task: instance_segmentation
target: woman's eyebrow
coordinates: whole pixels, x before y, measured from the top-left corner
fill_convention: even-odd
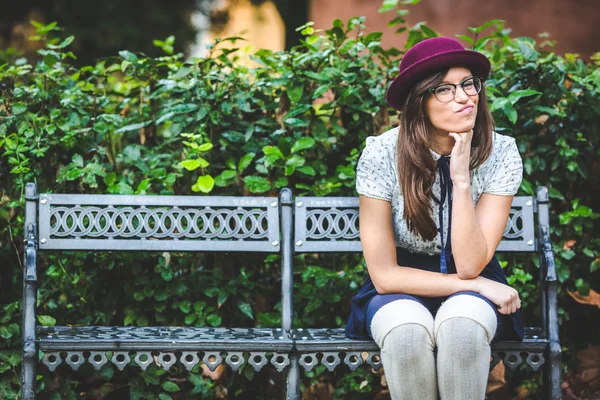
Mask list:
[[[475,76],[473,75],[469,75],[465,77],[460,80],[458,84],[459,84],[465,81],[466,80],[471,78]],[[441,84],[452,84],[452,82],[449,82],[445,80],[441,82],[443,83]]]

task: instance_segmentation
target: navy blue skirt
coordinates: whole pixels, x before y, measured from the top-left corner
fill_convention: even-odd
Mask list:
[[[379,295],[376,290],[368,274],[366,280],[362,288],[352,301],[351,312],[345,331],[346,335],[353,339],[367,340],[372,338],[370,330],[370,323],[376,311],[384,305],[392,301],[400,299],[409,299],[417,301],[424,305],[434,316],[443,301],[452,296],[438,297],[429,297],[401,294]],[[524,327],[522,315],[520,310],[508,315],[500,314],[493,303],[476,292],[460,292],[460,294],[467,294],[482,298],[493,308],[496,313],[498,321],[498,327],[494,340],[522,340],[524,333]],[[440,256],[434,256],[414,254],[397,247],[397,261],[398,265],[406,266],[439,273]],[[493,257],[489,264],[484,268],[480,275],[488,279],[508,285],[506,277],[497,259]],[[456,273],[453,257],[447,263],[448,273]]]

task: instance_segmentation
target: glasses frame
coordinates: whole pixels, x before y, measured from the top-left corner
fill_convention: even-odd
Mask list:
[[[480,77],[476,76],[472,76],[465,79],[458,84],[446,83],[442,83],[426,90],[434,95],[436,99],[440,102],[444,103],[448,103],[455,99],[456,94],[458,85],[460,86],[467,96],[474,96],[476,95],[471,95],[467,93],[463,85],[468,81],[472,80],[475,88],[475,80],[479,80],[480,84],[479,89],[476,94],[480,93],[483,86],[484,80]],[[436,89],[443,86],[454,86],[454,91],[453,96],[450,100],[444,101],[440,100],[437,96],[435,92]]]

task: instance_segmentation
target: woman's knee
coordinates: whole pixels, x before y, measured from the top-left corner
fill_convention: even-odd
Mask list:
[[[434,320],[432,315],[424,305],[416,301],[403,299],[391,302],[380,308],[375,314],[371,322],[371,330],[373,338],[382,349],[387,337],[393,332],[393,338],[394,342],[398,343],[403,340],[409,340],[415,343],[421,343],[433,349],[434,341]]]
[[[479,327],[483,330],[484,339],[487,344],[491,342],[495,334],[497,327],[497,317],[496,313],[488,303],[479,297],[466,294],[463,294],[451,297],[445,301],[437,312],[434,323],[434,335],[437,344],[440,333],[453,331],[453,335],[446,335],[446,341],[450,340],[455,341],[468,340],[468,336],[478,334],[476,328]]]

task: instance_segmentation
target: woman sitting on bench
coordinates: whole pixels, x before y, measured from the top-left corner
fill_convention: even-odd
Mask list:
[[[345,332],[353,339],[374,339],[381,349],[382,361],[392,399],[420,399],[424,400],[447,399],[484,399],[490,362],[491,343],[494,339],[522,340],[523,324],[518,293],[508,285],[504,272],[494,255],[505,230],[513,198],[522,181],[522,162],[514,139],[494,132],[494,125],[483,84],[490,71],[490,62],[482,53],[466,50],[457,40],[441,37],[424,40],[413,47],[402,58],[399,74],[388,89],[386,98],[389,105],[402,112],[400,126],[376,137],[369,137],[357,167],[356,187],[360,197],[360,237],[369,274],[363,287],[352,302],[352,312]]]

